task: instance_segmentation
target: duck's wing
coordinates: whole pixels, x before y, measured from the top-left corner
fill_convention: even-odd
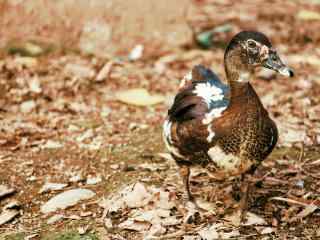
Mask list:
[[[210,70],[201,65],[196,65],[193,69],[183,80],[178,93],[175,98],[172,106],[168,112],[169,120],[173,122],[182,122],[194,119],[204,118],[206,114],[210,114],[210,119],[212,119],[226,109],[229,104],[229,87],[220,81],[217,75]]]

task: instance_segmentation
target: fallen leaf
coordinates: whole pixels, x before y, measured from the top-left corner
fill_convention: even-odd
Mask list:
[[[169,216],[165,218],[161,221],[161,222],[163,226],[173,226],[177,225],[181,223],[181,220],[176,218],[175,216]]]
[[[88,177],[86,181],[86,184],[90,185],[94,185],[101,182],[102,180],[103,179],[99,176],[95,176],[97,177]]]
[[[73,189],[59,194],[50,199],[50,200],[43,205],[41,207],[41,212],[44,213],[48,213],[53,212],[59,209],[65,209],[78,203],[79,201],[88,199],[93,197],[96,194],[92,191],[87,189],[83,189],[79,188],[80,189]]]
[[[219,239],[219,233],[217,231],[217,227],[221,225],[218,224],[216,225],[212,225],[209,227],[207,227],[203,229],[198,232],[199,236],[204,240],[212,240]]]
[[[37,59],[32,57],[19,57],[21,56],[14,58],[14,63],[18,65],[25,66],[23,67],[30,68],[35,67],[38,63]]]
[[[240,226],[241,224],[241,212],[239,211],[237,211],[232,214],[225,216],[225,220],[229,221],[233,226]]]
[[[244,226],[259,225],[265,225],[266,223],[266,221],[261,217],[253,213],[249,212],[247,212],[246,216],[246,220],[243,224]]]
[[[198,233],[201,237],[202,240],[207,240],[224,239],[228,239],[236,237],[240,235],[240,232],[236,229],[224,226],[222,223],[216,223],[218,224],[214,224],[199,231]]]
[[[22,102],[20,106],[21,112],[26,113],[28,113],[32,111],[36,106],[36,102],[33,100],[30,100]]]
[[[148,201],[150,199],[151,195],[147,190],[143,184],[139,183],[135,184],[134,183],[134,187],[131,193],[132,194],[127,194],[124,198],[125,202],[127,205],[127,206],[131,208],[144,206]]]
[[[155,238],[153,237],[159,236],[163,236],[164,233],[165,235],[166,230],[165,226],[164,228],[160,223],[156,223],[158,224],[153,224],[149,230],[147,232],[144,237],[145,240]]]
[[[109,213],[116,212],[120,212],[121,209],[131,209],[128,218],[118,225],[120,228],[138,231],[144,234],[144,239],[151,239],[155,236],[161,236],[166,232],[167,228],[181,224],[181,218],[172,215],[172,208],[175,207],[175,201],[172,200],[173,194],[171,193],[152,186],[146,186],[138,181],[137,183],[126,187],[107,199],[100,202],[100,206],[105,207],[104,217]]]
[[[306,217],[311,214],[319,208],[317,205],[311,204],[307,206],[302,210],[302,211],[298,213],[296,217],[291,221],[294,221],[300,219],[302,219]]]
[[[4,185],[0,185],[0,199],[11,194],[15,192],[15,189],[13,188],[9,188],[8,186]]]
[[[303,20],[320,20],[320,14],[318,12],[306,10],[300,10],[297,15],[297,18]]]
[[[113,226],[112,220],[109,218],[105,218],[104,221],[104,225],[107,229],[111,229]]]
[[[10,221],[18,215],[19,215],[19,211],[15,209],[7,209],[9,210],[4,210],[0,215],[0,226]]]
[[[206,201],[205,200],[200,198],[200,199],[197,200],[197,203],[200,208],[205,209],[205,210],[214,214],[216,213],[217,206],[216,204],[212,202]]]
[[[21,203],[20,202],[16,200],[12,200],[3,207],[4,210],[11,209],[19,209],[21,207]]]
[[[302,202],[301,202],[291,199],[280,197],[274,197],[270,199],[272,200],[276,200],[286,202],[290,204],[293,204],[307,207],[310,205]]]
[[[58,222],[64,218],[64,216],[60,214],[57,214],[52,216],[47,220],[47,224],[51,225],[49,224],[53,224],[57,222]]]
[[[256,227],[257,231],[261,234],[269,234],[275,232],[275,229],[271,227]]]
[[[137,89],[133,89],[122,91],[120,91],[116,93],[116,99],[124,103],[139,106],[148,106],[157,104],[161,103],[165,101],[165,97],[161,95],[150,95],[150,94],[146,89],[140,88],[135,88]]]
[[[101,149],[101,147],[104,141],[104,138],[102,136],[98,136],[94,138],[93,137],[92,141],[91,141],[87,143],[79,143],[79,147],[84,148],[90,150],[97,150]]]
[[[130,219],[127,220],[119,224],[118,227],[122,229],[132,230],[140,232],[145,231],[149,229],[151,225],[149,222],[143,222],[137,221]]]
[[[33,77],[29,82],[29,87],[31,92],[37,93],[41,93],[42,90],[40,84],[39,79],[37,77]]]
[[[68,63],[65,67],[64,69],[66,73],[67,74],[75,77],[80,79],[87,78],[91,78],[95,75],[95,71],[90,67],[83,64],[75,63]]]
[[[143,53],[144,47],[144,46],[140,44],[138,45],[137,45],[133,48],[129,54],[128,59],[129,57],[129,60],[133,61],[137,60],[141,58]]]
[[[84,178],[81,173],[75,172],[76,173],[71,173],[71,177],[70,177],[69,181],[74,183],[79,182],[84,180]]]
[[[234,239],[236,237],[240,236],[240,234],[239,230],[236,229],[228,232],[222,232],[220,233],[221,239],[232,239],[230,238]]]
[[[172,209],[174,206],[174,202],[172,201],[170,201],[170,193],[165,191],[156,191],[154,195],[153,201],[156,207],[167,210]]]
[[[202,240],[201,236],[195,236],[189,235],[185,235],[185,237],[184,235],[182,239],[185,240]]]
[[[108,77],[112,67],[114,63],[113,61],[110,61],[106,63],[102,68],[97,75],[96,80],[98,82],[104,81]]]
[[[147,204],[151,198],[152,197],[151,193],[147,190],[143,184],[138,182],[138,183],[127,186],[107,199],[101,200],[103,201],[99,204],[104,208],[106,212],[116,212],[126,207],[132,208],[141,207]]]
[[[26,42],[28,43],[25,43],[23,47],[26,53],[25,54],[32,56],[38,56],[44,53],[44,49],[38,45],[34,43],[30,42]]]
[[[51,191],[60,190],[61,190],[67,186],[67,184],[57,183],[53,183],[47,182],[47,184],[46,182],[40,190],[39,193],[43,193]]]
[[[86,103],[82,102],[71,102],[68,107],[73,111],[78,112],[88,113],[88,112],[92,111],[92,107],[88,106]]]
[[[43,149],[55,149],[63,147],[63,144],[60,143],[52,140],[48,140],[45,144],[40,147]]]
[[[36,239],[34,238],[39,237],[39,234],[37,233],[29,235],[28,235],[24,237],[24,240]]]
[[[95,135],[94,134],[92,129],[89,129],[87,130],[76,138],[77,143],[78,142],[82,142],[87,139],[91,138]]]
[[[83,234],[87,233],[88,229],[89,231],[89,226],[81,226],[77,228],[78,232],[80,235],[85,235]]]
[[[310,163],[307,164],[309,165],[319,165],[320,163],[320,159],[316,160]]]

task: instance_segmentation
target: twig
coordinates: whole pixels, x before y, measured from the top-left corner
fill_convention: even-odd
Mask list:
[[[313,173],[306,171],[308,170],[302,169],[303,173],[305,173],[305,174],[317,179],[320,179],[320,176]]]
[[[274,197],[270,199],[272,200],[276,200],[285,202],[298,205],[306,207],[310,205],[302,202],[301,202],[291,199],[280,197]]]
[[[304,144],[302,141],[302,146],[301,151],[299,157],[299,163],[300,161],[301,165],[299,165],[299,170],[305,174],[317,179],[320,179],[320,176],[317,175],[307,171],[303,166],[306,165],[309,160],[307,160],[302,163],[301,163],[303,159],[304,151]],[[307,165],[317,164],[320,163],[320,159],[318,160],[317,160]]]
[[[310,204],[294,217],[290,220],[290,222],[294,222],[300,219],[302,219],[313,213],[313,212],[319,208],[318,206],[313,203]]]
[[[176,232],[168,234],[161,236],[157,236],[151,238],[155,240],[170,239],[177,239],[177,237],[181,237],[186,235],[187,234],[195,234],[193,233],[197,232],[205,226],[205,224],[201,224],[201,225],[195,228],[194,228],[190,231],[186,231],[183,229],[179,230]]]
[[[303,159],[304,155],[305,148],[303,140],[301,143],[302,145],[299,157],[299,162],[301,163]]]
[[[312,162],[308,163],[308,165],[320,165],[320,159],[319,159],[317,160],[316,160]]]
[[[180,230],[178,231],[170,234],[162,235],[164,236],[155,237],[157,236],[153,237],[150,237],[150,239],[158,240],[167,239],[173,239],[171,238],[177,239],[177,237],[180,237],[186,234],[187,233],[182,230]]]

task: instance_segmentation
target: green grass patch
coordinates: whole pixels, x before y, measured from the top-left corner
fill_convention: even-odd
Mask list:
[[[79,233],[72,231],[67,231],[69,232],[55,233],[56,234],[46,236],[41,239],[46,240],[99,240],[99,238],[93,233],[89,233],[81,235]]]

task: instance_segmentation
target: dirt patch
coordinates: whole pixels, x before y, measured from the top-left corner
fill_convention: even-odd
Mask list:
[[[319,6],[296,1],[277,3],[266,3],[262,0],[259,8],[252,4],[241,2],[235,4],[228,2],[193,1],[194,12],[190,13],[190,22],[196,33],[227,24],[232,26],[230,31],[213,31],[210,51],[200,49],[191,42],[188,49],[173,48],[161,54],[154,49],[153,57],[144,59],[144,51],[133,60],[112,57],[106,58],[88,57],[72,51],[33,56],[5,55],[0,62],[0,184],[15,189],[15,193],[0,199],[0,208],[19,211],[19,215],[0,227],[0,239],[49,238],[52,232],[60,234],[72,228],[73,232],[61,238],[87,239],[86,234],[104,239],[140,239],[150,229],[138,231],[121,228],[120,224],[135,217],[133,212],[144,213],[148,210],[158,210],[149,202],[144,206],[123,209],[105,223],[105,208],[99,204],[103,198],[107,199],[125,187],[139,182],[148,190],[161,194],[170,192],[169,204],[174,204],[165,218],[170,224],[157,229],[168,239],[183,239],[184,235],[194,240],[209,231],[224,235],[232,233],[235,238],[262,239],[317,239],[319,235],[319,184],[320,132],[319,119],[320,113],[319,50],[319,33],[313,30],[320,25],[317,14],[310,14],[315,20],[306,19],[306,13],[298,14],[302,10],[317,12]],[[254,28],[266,33],[282,56],[295,71],[296,77],[289,80],[268,72],[257,71],[252,83],[272,117],[277,123],[280,133],[278,147],[259,169],[255,177],[264,179],[257,186],[250,199],[250,212],[266,221],[262,226],[249,225],[238,228],[226,226],[225,216],[233,212],[237,205],[237,182],[219,182],[200,169],[195,169],[192,179],[192,191],[198,198],[214,203],[215,213],[187,225],[182,221],[186,210],[182,197],[182,185],[176,166],[166,157],[161,134],[161,125],[181,79],[193,66],[200,63],[210,67],[220,76],[224,77],[222,61],[224,52],[221,48],[239,29]],[[40,212],[41,206],[51,198],[63,192],[75,188],[86,188],[94,192],[96,196],[66,209],[46,214]],[[158,94],[165,99],[160,104],[141,107],[117,101],[117,92],[134,88],[141,88],[152,94]],[[57,183],[68,185],[59,190],[40,191],[46,183]],[[97,78],[107,63],[110,68],[101,78]]]
[[[85,1],[81,2],[76,1],[60,2],[44,1],[40,2],[31,0],[25,1],[11,1],[9,0],[0,2],[0,10],[3,13],[0,18],[0,48],[7,47],[20,47],[27,41],[34,41],[45,46],[51,45],[53,50],[74,49],[78,49],[85,54],[92,54],[101,57],[107,57],[112,55],[127,54],[138,44],[144,44],[144,48],[145,54],[152,55],[168,51],[171,47],[183,46],[190,43],[192,39],[192,33],[190,28],[187,24],[185,16],[191,2],[184,0],[177,2],[172,2],[167,0],[161,1],[152,1],[140,0],[132,2],[125,2],[117,0],[103,2],[95,0],[88,2]],[[42,8],[42,12],[37,10]]]

